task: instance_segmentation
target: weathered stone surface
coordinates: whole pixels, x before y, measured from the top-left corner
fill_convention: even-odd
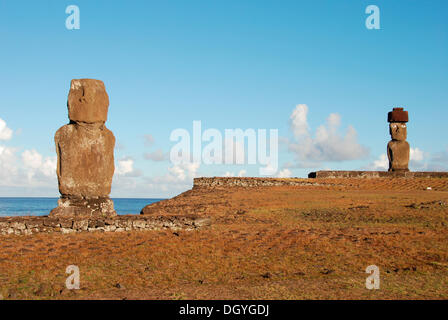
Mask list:
[[[92,217],[94,218],[85,218],[73,217],[67,218],[63,217],[53,218],[47,216],[3,217],[0,218],[0,235],[30,235],[38,233],[61,233],[65,234],[81,232],[118,232],[136,230],[144,231],[147,230],[164,230],[169,229],[174,230],[193,230],[204,227],[209,226],[211,222],[210,218],[192,215],[160,216],[123,215],[119,216],[104,218]]]
[[[78,220],[73,222],[73,229],[77,231],[86,231],[88,229],[89,221],[87,220]]]
[[[408,167],[410,155],[410,148],[409,144],[406,140],[407,136],[407,128],[406,123],[408,119],[408,113],[401,108],[394,108],[392,112],[389,113],[388,119],[390,122],[389,126],[389,130],[392,140],[388,143],[387,148],[387,153],[389,161],[389,171],[409,171]]]
[[[55,141],[58,160],[57,174],[59,183],[59,190],[62,195],[84,197],[84,198],[101,197],[106,197],[110,194],[111,190],[112,179],[114,171],[114,153],[115,138],[112,132],[103,125],[89,125],[69,124],[62,127],[56,132]]]
[[[58,201],[58,207],[51,211],[50,216],[67,217],[111,217],[116,215],[113,202],[110,198],[106,197],[89,199],[83,198],[67,198],[61,197]]]
[[[392,140],[401,141],[405,141],[407,138],[407,127],[406,123],[400,122],[393,122],[389,124],[389,130]]]
[[[217,187],[258,187],[281,186],[295,186],[316,185],[316,182],[305,182],[302,180],[291,178],[268,178],[246,177],[203,177],[199,178],[194,178],[193,188],[202,187],[212,188]]]
[[[409,171],[408,167],[410,155],[410,144],[406,141],[393,140],[388,143],[387,148],[387,152],[389,160],[389,171]]]
[[[398,171],[394,172],[382,171],[318,171],[309,173],[308,177],[311,178],[325,179],[330,178],[390,178],[394,177],[411,178],[448,178],[448,172],[414,172]]]
[[[107,116],[109,103],[109,99],[103,81],[92,79],[72,79],[67,103],[69,118],[72,121],[79,122],[94,123],[101,122],[103,123],[107,121]]]
[[[73,79],[71,85],[68,101],[68,107],[70,123],[60,128],[55,135],[55,139],[57,158],[57,172],[59,188],[62,197],[58,202],[58,207],[52,210],[50,215],[64,217],[76,216],[91,217],[116,216],[112,200],[109,199],[114,171],[114,152],[115,138],[112,132],[106,128],[104,123],[107,118],[109,100],[102,81],[90,79]]]
[[[409,120],[408,115],[408,111],[404,111],[403,108],[393,108],[393,111],[389,112],[388,115],[388,122],[408,122]]]

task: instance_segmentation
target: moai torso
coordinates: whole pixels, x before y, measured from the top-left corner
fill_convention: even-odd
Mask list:
[[[387,152],[389,160],[389,171],[401,171],[399,170],[409,171],[408,167],[410,155],[410,144],[406,141],[399,141],[393,140],[388,143],[387,148]]]
[[[62,195],[77,196],[86,198],[95,197],[105,197],[109,196],[114,172],[114,155],[113,153],[115,141],[114,134],[103,125],[96,126],[84,124],[82,125],[69,124],[60,128],[56,133],[55,138],[58,160],[57,174],[59,183],[59,190]]]
[[[112,132],[106,128],[105,124],[109,105],[109,99],[102,81],[90,79],[72,79],[67,105],[70,122],[59,129],[55,135],[55,140],[57,156],[57,175],[61,197],[58,202],[58,207],[52,210],[51,215],[56,216],[113,216],[117,214],[113,208],[113,202],[109,198],[114,170],[114,152],[115,138]]]
[[[389,161],[389,171],[409,171],[408,167],[410,155],[410,144],[406,141],[407,135],[407,128],[406,123],[408,120],[408,113],[401,108],[394,108],[392,112],[389,112],[388,118],[389,124],[390,133],[392,140],[388,143],[387,148],[387,153]]]

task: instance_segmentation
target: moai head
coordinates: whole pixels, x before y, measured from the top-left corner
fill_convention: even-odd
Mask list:
[[[407,137],[407,127],[406,122],[408,122],[408,112],[403,110],[403,108],[393,108],[393,111],[388,113],[388,118],[390,133],[392,140],[405,141]]]
[[[393,122],[389,124],[390,133],[392,140],[405,141],[407,137],[407,127],[406,123],[397,122]]]
[[[67,103],[69,118],[70,120],[75,122],[96,123],[106,123],[109,103],[109,99],[103,81],[92,79],[72,79]]]

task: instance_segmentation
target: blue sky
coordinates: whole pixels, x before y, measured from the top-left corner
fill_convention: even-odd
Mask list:
[[[106,125],[113,131],[117,139],[115,154],[117,170],[113,186],[112,197],[168,197],[189,188],[193,177],[205,175],[220,176],[227,174],[258,176],[258,165],[207,165],[176,167],[165,157],[144,156],[158,152],[165,155],[175,143],[169,140],[170,133],[177,128],[192,130],[193,120],[200,120],[204,128],[278,129],[280,138],[279,169],[283,175],[305,177],[309,172],[321,169],[377,169],[384,165],[384,154],[389,137],[386,116],[393,106],[403,106],[409,111],[408,140],[413,150],[411,168],[415,170],[445,170],[448,166],[448,146],[445,121],[448,117],[448,2],[443,0],[369,1],[356,0],[302,1],[89,1],[0,1],[1,86],[0,118],[4,123],[0,141],[0,196],[57,196],[57,183],[52,168],[55,156],[53,136],[56,130],[68,122],[66,104],[70,80],[76,78],[103,79],[110,98],[109,119]],[[320,160],[304,150],[303,142],[295,136],[291,115],[303,115],[305,109],[297,105],[306,105],[308,137],[321,153]],[[365,8],[371,4],[379,6],[381,30],[367,30]],[[80,30],[68,30],[65,26],[67,5],[77,5],[80,10]],[[344,144],[336,161],[331,146],[339,141]],[[318,140],[319,125],[330,137],[321,144]],[[357,134],[346,139],[347,130]]]

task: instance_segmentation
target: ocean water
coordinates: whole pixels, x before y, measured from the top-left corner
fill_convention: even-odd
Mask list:
[[[56,207],[58,198],[29,197],[18,198],[20,197],[0,197],[0,216],[26,216],[31,215],[33,216],[48,215],[51,210]],[[120,215],[127,214],[139,214],[142,208],[149,204],[162,200],[164,199],[158,199],[150,198],[146,199],[140,198],[112,198],[116,212]]]

